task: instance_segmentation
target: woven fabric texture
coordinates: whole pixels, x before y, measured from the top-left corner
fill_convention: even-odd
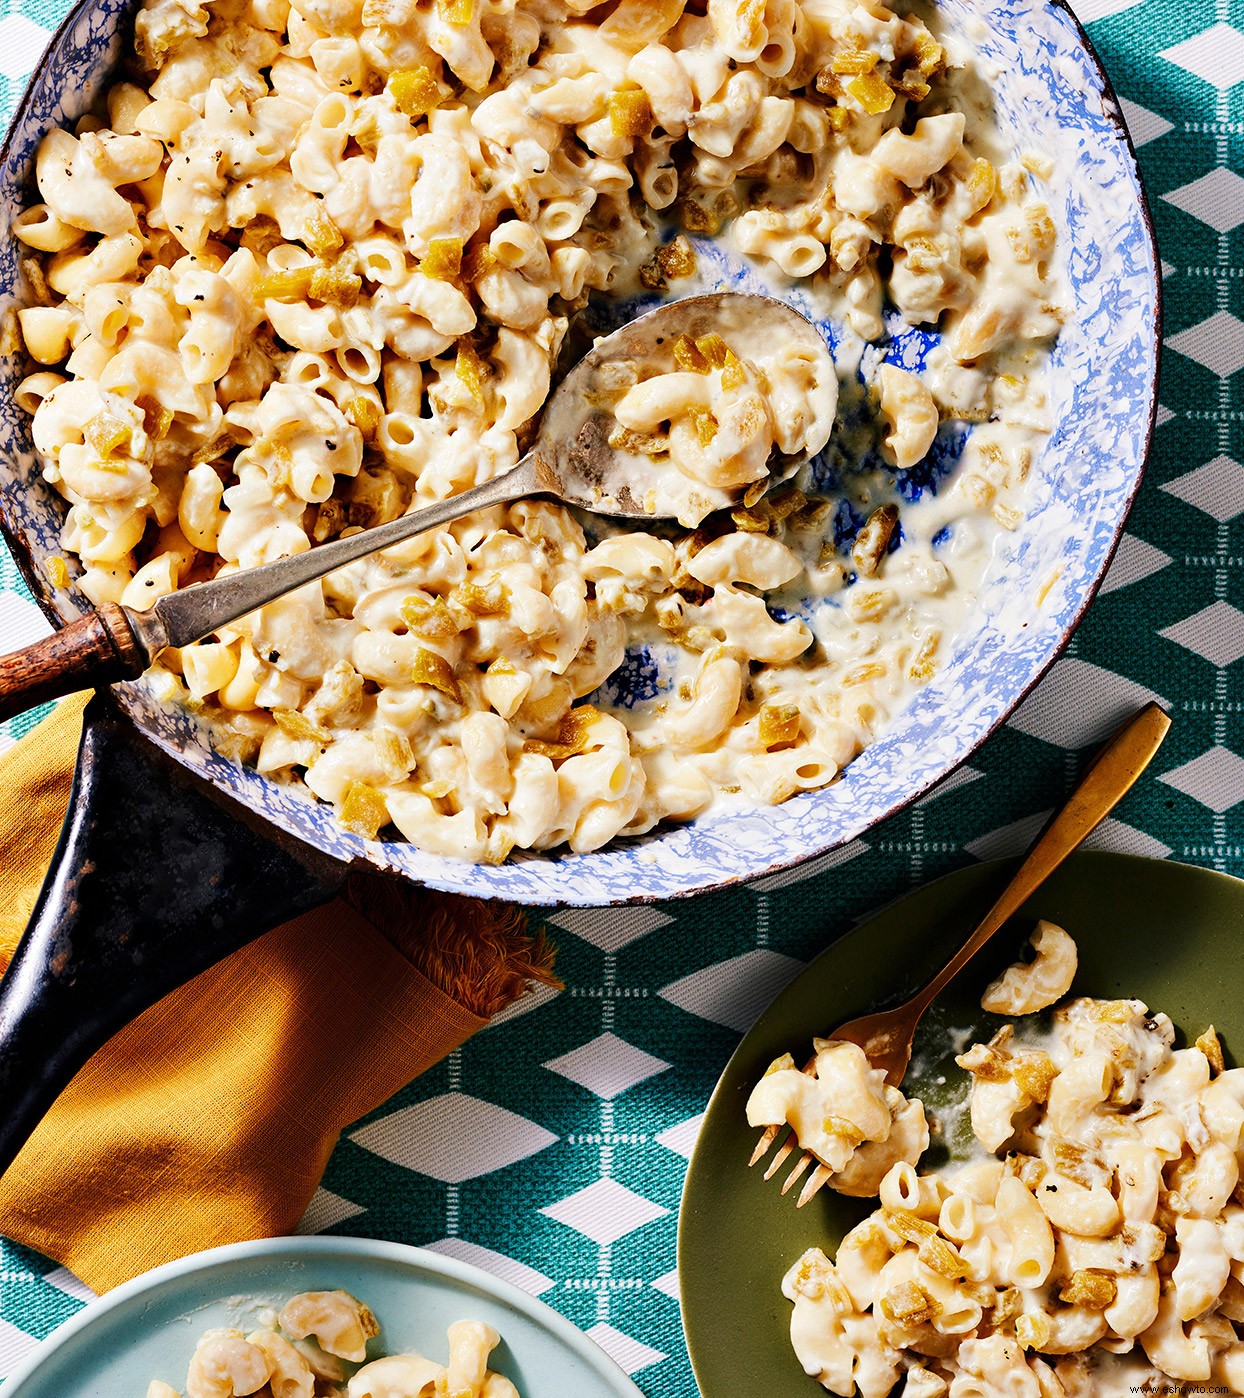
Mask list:
[[[542,1297],[594,1337],[652,1398],[688,1398],[696,1392],[679,1325],[675,1263],[676,1215],[685,1166],[706,1097],[741,1034],[777,989],[810,958],[869,912],[915,885],[969,862],[1019,852],[1068,790],[1090,747],[1139,702],[1158,695],[1172,711],[1176,726],[1153,767],[1089,844],[1244,873],[1244,259],[1244,0],[1080,0],[1078,8],[1116,86],[1137,147],[1158,230],[1166,297],[1165,348],[1156,444],[1145,483],[1105,586],[1065,655],[1009,724],[932,797],[828,857],[748,887],[669,906],[547,912],[567,988],[529,998],[344,1135],[302,1228],[422,1244],[484,1266]],[[0,1241],[0,1374],[83,1304],[88,1293],[62,1267]],[[7,116],[67,0],[0,0],[0,115]],[[0,556],[0,652],[44,629],[7,556]],[[28,715],[0,728],[0,744],[29,727]]]

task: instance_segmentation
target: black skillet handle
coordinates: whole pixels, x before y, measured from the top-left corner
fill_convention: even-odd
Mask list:
[[[0,1174],[8,1167],[72,1076],[111,1035],[168,992],[275,925],[332,897],[345,876],[347,867],[269,825],[236,802],[199,780],[145,738],[99,693],[87,707],[69,809],[56,853],[27,930],[0,985]]]

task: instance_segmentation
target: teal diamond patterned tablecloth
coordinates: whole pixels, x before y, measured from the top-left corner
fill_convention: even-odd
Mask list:
[[[531,996],[344,1136],[302,1227],[418,1243],[484,1266],[549,1302],[595,1338],[652,1398],[688,1398],[696,1392],[679,1326],[675,1261],[676,1212],[702,1104],[742,1032],[781,984],[834,937],[903,890],[969,862],[1019,851],[1067,790],[1086,750],[1138,702],[1157,695],[1172,709],[1176,727],[1152,769],[1090,844],[1244,872],[1244,363],[1244,0],[1082,0],[1078,7],[1117,87],[1154,208],[1166,291],[1165,354],[1155,450],[1142,492],[1103,591],[1065,656],[1011,722],[933,796],[852,844],[796,871],[675,906],[548,912],[567,989]],[[0,1375],[89,1298],[84,1287],[53,1262],[0,1240]],[[7,115],[68,0],[0,0],[0,104]],[[45,630],[8,557],[0,556],[0,653]],[[0,746],[21,735],[31,716],[0,727]]]

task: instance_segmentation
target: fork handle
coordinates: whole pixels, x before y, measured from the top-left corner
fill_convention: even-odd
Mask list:
[[[1111,812],[1149,764],[1171,726],[1171,720],[1156,702],[1149,702],[1112,737],[1090,765],[1064,807],[1049,822],[1002,893],[955,956],[916,998],[920,1013],[1095,828]]]

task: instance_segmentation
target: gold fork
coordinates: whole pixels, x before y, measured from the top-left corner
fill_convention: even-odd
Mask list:
[[[1077,848],[1127,793],[1156,754],[1172,723],[1157,703],[1151,702],[1124,724],[1097,754],[1063,808],[1055,814],[1031,847],[1021,865],[982,920],[945,967],[913,997],[897,1007],[862,1016],[842,1024],[827,1037],[856,1043],[863,1049],[873,1067],[884,1070],[888,1085],[900,1086],[910,1061],[916,1028],[930,1003],[1066,858]],[[803,1207],[830,1179],[832,1172],[819,1162],[798,1195],[797,1207]],[[769,1162],[763,1177],[768,1180],[779,1170],[799,1143],[790,1129],[787,1136]],[[780,1125],[766,1126],[748,1164],[753,1167],[764,1158],[784,1128]],[[780,1188],[785,1195],[810,1167],[814,1157],[805,1149]],[[802,1069],[809,1076],[814,1072],[815,1058]]]

